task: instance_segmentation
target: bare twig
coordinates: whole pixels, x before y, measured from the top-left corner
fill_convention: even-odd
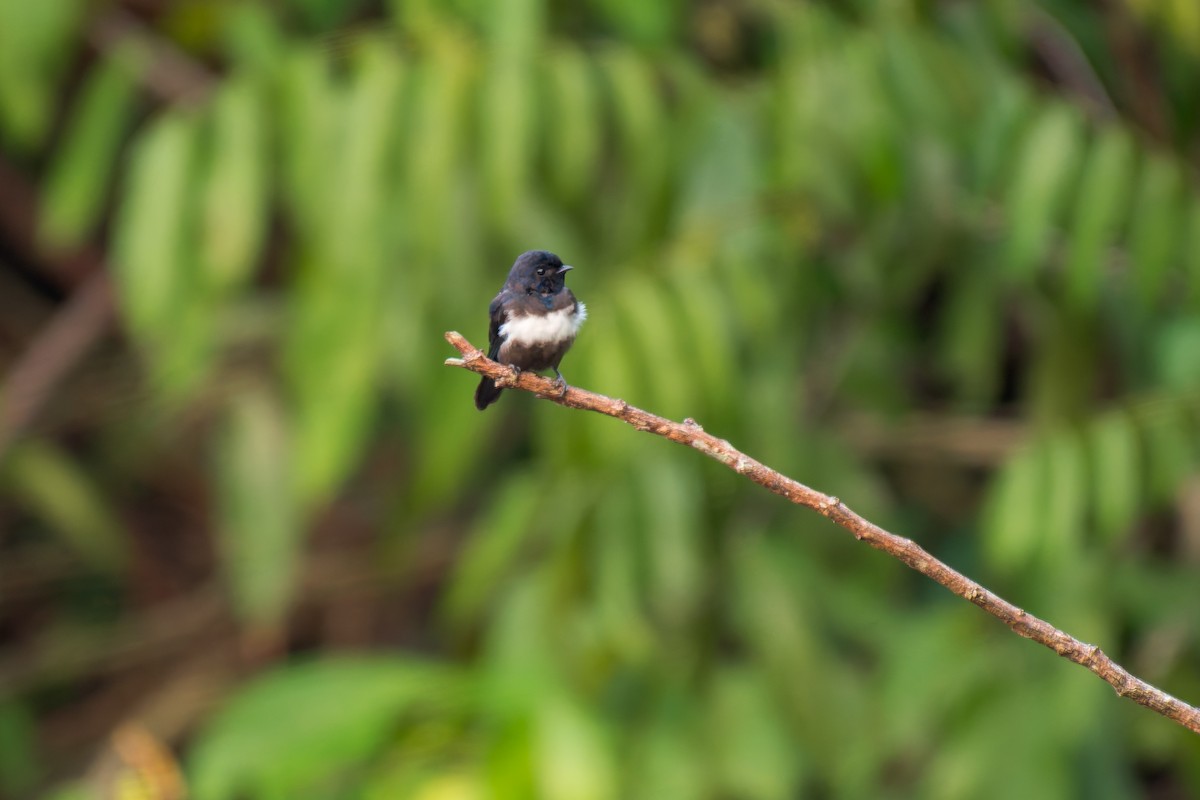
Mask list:
[[[18,695],[32,687],[80,675],[94,676],[127,667],[142,664],[151,659],[179,652],[210,632],[219,632],[226,623],[226,612],[219,589],[214,586],[204,586],[187,595],[162,604],[107,630],[49,631],[23,647],[0,651],[0,699]]]
[[[1106,120],[1116,119],[1117,115],[1116,106],[1082,48],[1068,29],[1051,14],[1046,12],[1035,12],[1030,15],[1029,37],[1031,46],[1044,62],[1052,78],[1088,102],[1096,116]]]
[[[38,240],[40,197],[15,167],[0,158],[0,240],[30,262],[39,265],[47,276],[70,293],[70,297],[37,334],[11,369],[0,381],[0,457],[16,436],[31,423],[53,391],[108,331],[114,317],[114,303],[105,264],[98,250],[88,244],[62,251],[47,247]]]
[[[0,409],[0,456],[6,451],[12,439],[26,427],[44,405],[53,390],[94,345],[107,329],[114,313],[111,287],[106,275],[97,273],[85,282],[44,326],[3,381]]]
[[[899,459],[907,462],[945,464],[970,467],[994,467],[1005,460],[1024,443],[1028,433],[1026,424],[1015,420],[941,416],[914,414],[895,421],[861,413],[856,413],[836,419],[838,434],[858,452],[868,456]]]
[[[680,423],[651,414],[620,400],[570,387],[561,393],[555,381],[529,372],[513,373],[510,368],[489,359],[457,332],[446,332],[445,337],[464,357],[446,359],[446,365],[461,367],[492,378],[507,388],[522,389],[566,407],[595,411],[621,420],[642,431],[650,432],[691,447],[720,462],[754,482],[795,503],[817,511],[874,548],[882,550],[1007,624],[1017,635],[1034,640],[1075,663],[1083,665],[1111,685],[1118,694],[1179,723],[1195,733],[1200,733],[1200,711],[1127,672],[1094,645],[1086,644],[1008,602],[938,560],[910,539],[894,535],[856,514],[836,497],[826,495],[779,473],[734,448],[728,442],[707,433],[690,418]]]
[[[160,101],[186,107],[198,106],[212,93],[215,83],[213,76],[207,69],[133,15],[117,9],[110,9],[104,13],[95,16],[86,32],[89,43],[102,53],[108,54],[126,48],[142,61],[136,75],[142,86]]]

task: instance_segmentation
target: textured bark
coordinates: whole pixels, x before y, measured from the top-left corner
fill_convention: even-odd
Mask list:
[[[1034,640],[1066,658],[1085,667],[1111,685],[1118,694],[1179,723],[1195,733],[1200,733],[1200,711],[1133,675],[1104,654],[1099,647],[1085,643],[1017,607],[932,556],[912,540],[891,533],[858,515],[836,497],[823,494],[774,470],[734,448],[729,442],[707,433],[692,419],[674,422],[630,405],[625,401],[571,387],[561,391],[555,381],[529,372],[515,374],[509,367],[490,360],[457,332],[446,332],[446,340],[462,354],[462,358],[449,358],[445,362],[495,379],[504,387],[524,390],[567,407],[595,411],[621,420],[642,431],[650,432],[698,450],[771,491],[819,513],[853,534],[855,538],[887,553],[1000,620],[1020,636]]]

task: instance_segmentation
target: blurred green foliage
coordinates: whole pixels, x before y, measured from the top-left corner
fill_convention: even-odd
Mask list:
[[[443,798],[1134,797],[1160,781],[1180,794],[1200,793],[1200,759],[1190,736],[871,551],[714,464],[613,423],[511,394],[483,416],[471,406],[472,377],[442,366],[447,328],[484,343],[486,306],[518,252],[541,247],[561,253],[592,316],[563,367],[569,380],[674,418],[692,417],[769,465],[831,494],[1192,703],[1200,701],[1200,200],[1195,143],[1200,135],[1200,19],[1193,3],[1114,2],[1102,15],[1078,0],[973,3],[551,0],[230,3],[162,2],[141,34],[68,59],[107,7],[0,1],[0,143],[42,177],[41,237],[55,248],[105,238],[122,327],[145,378],[137,398],[99,412],[72,439],[35,429],[2,456],[0,487],[14,531],[0,547],[61,549],[106,580],[136,584],[136,551],[165,530],[138,489],[178,472],[194,503],[239,635],[277,637],[285,645],[257,676],[246,669],[190,731],[182,758],[196,798],[341,796]],[[354,656],[302,637],[297,619],[317,532],[336,543],[346,516],[367,516],[366,560],[388,586],[433,586],[434,601],[413,590],[403,631]],[[33,716],[73,698],[70,680],[25,678],[1,705],[4,741],[29,750]],[[153,79],[172,70],[139,36],[159,37],[192,59],[217,66],[200,93],[164,98]],[[865,426],[897,439],[915,418],[947,421],[931,453],[872,445]],[[977,459],[956,458],[994,420],[1013,434]],[[57,625],[96,623],[79,598],[45,606]],[[113,626],[157,600],[129,589],[102,623]],[[63,776],[23,768],[0,780],[0,794]],[[6,649],[0,672],[21,662],[22,639]],[[1156,48],[1152,72],[1131,48]]]

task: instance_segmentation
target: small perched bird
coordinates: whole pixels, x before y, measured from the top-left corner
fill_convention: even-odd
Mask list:
[[[572,267],[564,264],[558,256],[546,251],[535,250],[524,253],[515,261],[501,290],[490,304],[489,350],[487,357],[520,370],[554,370],[560,384],[566,387],[558,366],[587,316],[586,308],[565,285],[565,275]],[[497,400],[502,390],[493,379],[484,376],[475,393],[475,405],[480,411]]]

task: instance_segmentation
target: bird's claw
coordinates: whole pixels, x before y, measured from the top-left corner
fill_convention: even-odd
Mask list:
[[[511,387],[515,387],[521,372],[520,368],[514,365],[505,365],[508,371],[508,375],[494,380],[498,386]]]

